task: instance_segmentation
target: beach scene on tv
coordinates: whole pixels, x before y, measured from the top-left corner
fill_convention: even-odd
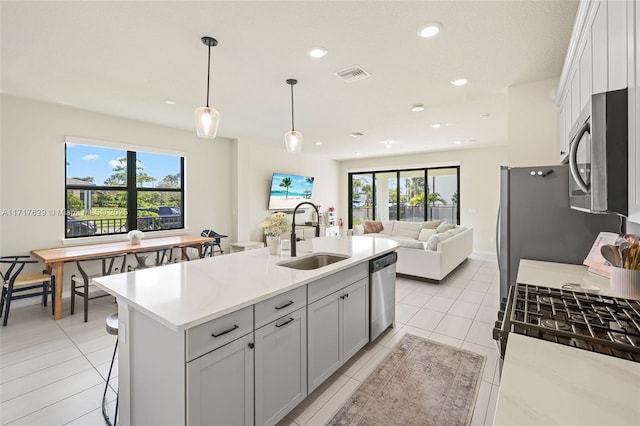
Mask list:
[[[294,209],[301,201],[310,201],[312,196],[314,177],[303,176],[280,173],[274,173],[272,179],[269,205],[269,209]]]

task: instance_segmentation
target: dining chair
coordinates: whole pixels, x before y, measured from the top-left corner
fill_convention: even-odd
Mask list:
[[[126,272],[126,254],[125,254],[96,259],[77,260],[76,263],[79,275],[73,274],[71,277],[72,290],[71,288],[71,314],[75,314],[75,300],[77,295],[83,298],[84,316],[84,322],[88,322],[88,300],[109,296],[109,294],[101,291],[97,292],[90,292],[89,288],[93,278],[101,277],[119,273]],[[86,271],[91,269],[95,270],[99,261],[101,265],[97,273],[90,274]]]
[[[42,296],[44,306],[47,306],[48,295],[51,294],[52,300],[52,314],[54,313],[55,295],[55,277],[45,271],[41,273],[33,272],[22,272],[27,264],[38,264],[37,260],[31,258],[27,255],[21,255],[19,256],[4,256],[0,257],[0,277],[2,280],[2,291],[0,305],[0,316],[4,313],[3,322],[3,326],[7,326],[11,301],[13,300],[37,296]]]
[[[135,252],[134,256],[136,260],[136,264],[134,267],[130,267],[129,270],[133,270],[144,269],[152,267],[161,266],[172,262],[172,249],[170,246],[169,248],[165,248],[153,250],[142,252]]]
[[[202,247],[203,247],[201,257],[203,258],[207,256],[207,251],[209,251],[209,256],[214,257],[214,250],[216,247],[221,254],[225,254],[224,253],[221,247],[221,238],[225,238],[229,236],[223,235],[216,232],[212,230],[207,229],[202,231],[201,236],[204,237],[215,238],[215,241],[204,243],[203,242]]]

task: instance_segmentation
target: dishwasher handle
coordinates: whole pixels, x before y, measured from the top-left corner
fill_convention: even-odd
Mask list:
[[[370,261],[370,274],[378,272],[388,267],[397,263],[397,254],[395,251]]]

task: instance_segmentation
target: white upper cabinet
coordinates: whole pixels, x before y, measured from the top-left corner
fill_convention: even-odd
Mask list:
[[[580,111],[582,111],[588,102],[593,92],[592,87],[592,57],[591,34],[587,33],[582,47],[579,61],[580,83]]]
[[[628,220],[632,222],[640,224],[640,5],[634,0],[628,0],[627,4],[628,8],[627,30],[628,32],[628,67],[629,125],[629,167],[628,172],[629,194],[628,203],[629,213]]]
[[[607,50],[608,46],[607,37],[607,4],[603,1],[597,1],[594,3],[595,13],[591,27],[592,59],[592,93],[599,93],[607,91],[608,81],[608,65]]]
[[[627,88],[627,2],[623,0],[609,0],[607,3],[607,39],[608,45],[607,49],[608,57],[608,90],[617,90]]]
[[[580,76],[578,64],[575,64],[573,71],[572,69],[571,86],[571,122],[575,123],[577,120],[581,110],[580,93]]]

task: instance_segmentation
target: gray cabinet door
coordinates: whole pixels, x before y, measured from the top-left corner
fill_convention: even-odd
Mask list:
[[[254,359],[253,340],[255,336],[251,333],[188,363],[187,364],[187,424],[192,425],[248,425],[253,425],[254,419],[254,371],[253,367]]]
[[[274,425],[307,396],[307,390],[306,309],[302,308],[262,327],[255,331],[255,425]]]
[[[310,393],[342,365],[343,359],[341,305],[341,299],[342,291],[338,291],[308,305],[308,393]]]
[[[369,283],[367,277],[345,288],[342,292],[341,299],[343,314],[343,359],[345,363],[349,359],[369,341]]]

